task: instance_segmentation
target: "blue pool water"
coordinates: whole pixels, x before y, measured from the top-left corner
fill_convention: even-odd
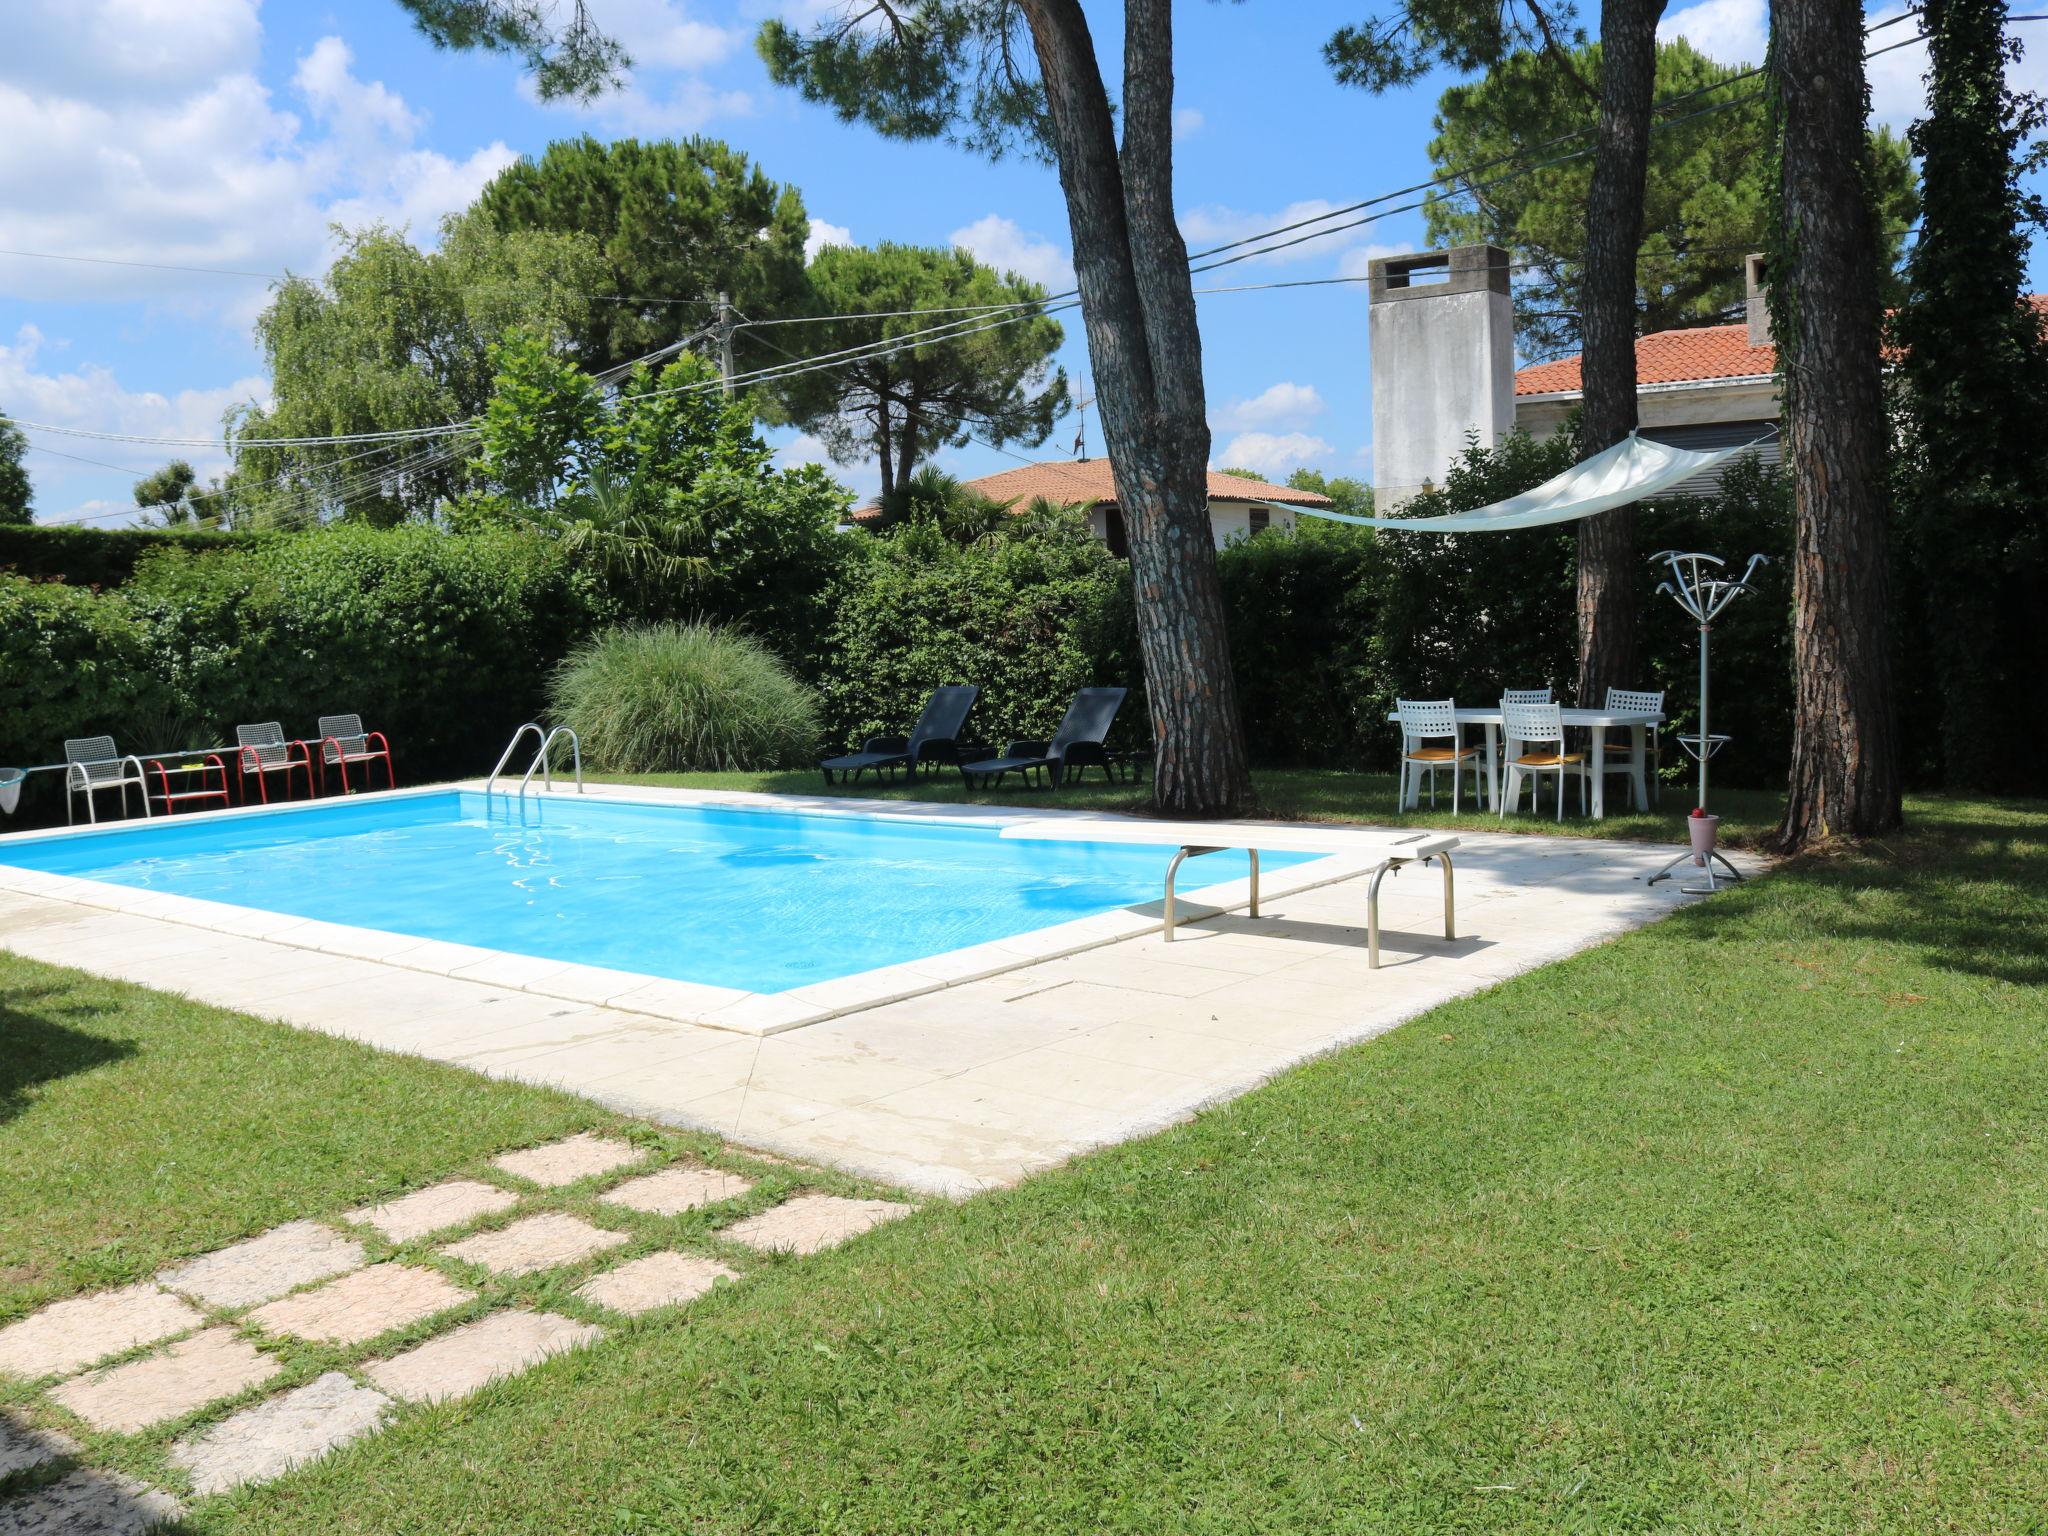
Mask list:
[[[1158,899],[1170,850],[1103,844],[1003,842],[992,827],[888,817],[609,803],[568,798],[521,802],[452,791],[391,799],[363,797],[313,809],[203,821],[158,821],[99,836],[56,835],[0,846],[0,863],[414,936],[758,992],[776,992]],[[1216,884],[1246,873],[1243,855],[1215,854],[1190,871],[1190,885]],[[1308,855],[1267,855],[1268,869],[1302,862]]]

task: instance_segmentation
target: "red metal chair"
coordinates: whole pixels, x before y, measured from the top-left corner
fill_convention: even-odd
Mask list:
[[[350,764],[368,764],[381,761],[386,770],[387,788],[395,788],[395,774],[389,744],[382,732],[364,731],[360,715],[319,716],[320,747],[323,782],[328,767],[338,767],[344,793],[349,792],[348,769]],[[366,788],[369,783],[369,769],[365,766],[363,775]]]
[[[272,774],[284,774],[285,798],[291,798],[292,775],[295,770],[303,773],[307,799],[318,796],[311,750],[304,741],[286,738],[277,722],[237,726],[237,767],[243,786],[243,801],[247,804],[247,780],[254,775],[262,802],[268,804],[268,781]]]
[[[181,759],[175,756],[151,758],[144,763],[145,772],[155,776],[156,787],[145,791],[161,805],[166,814],[175,814],[181,809],[211,802],[222,808],[231,807],[232,801],[226,764],[220,755],[208,752],[202,757]],[[173,789],[173,775],[180,775],[183,788]]]

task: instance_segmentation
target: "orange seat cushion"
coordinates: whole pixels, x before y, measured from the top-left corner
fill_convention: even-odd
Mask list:
[[[1423,747],[1412,750],[1405,754],[1406,760],[1424,762],[1447,762],[1477,756],[1477,748],[1460,748],[1455,750],[1448,748]]]
[[[1584,753],[1552,754],[1526,754],[1515,759],[1516,765],[1527,767],[1553,767],[1574,765],[1584,762]]]

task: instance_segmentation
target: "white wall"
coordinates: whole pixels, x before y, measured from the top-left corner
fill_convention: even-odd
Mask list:
[[[1211,500],[1210,511],[1214,543],[1219,550],[1232,540],[1248,537],[1250,533],[1250,516],[1255,507],[1247,502]],[[1276,506],[1267,508],[1269,515],[1269,527],[1293,530],[1297,514],[1291,509]],[[1089,510],[1090,529],[1098,540],[1107,540],[1107,519],[1103,507],[1099,503]]]

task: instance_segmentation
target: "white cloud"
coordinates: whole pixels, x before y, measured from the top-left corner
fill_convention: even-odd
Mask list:
[[[652,69],[698,71],[726,60],[749,35],[738,28],[725,28],[693,18],[678,0],[605,0],[602,5],[592,7],[598,25],[622,45],[634,61],[636,72]]]
[[[529,81],[522,88],[531,100],[549,109],[601,127],[612,134],[646,137],[669,137],[696,132],[716,120],[748,116],[755,110],[754,98],[746,91],[715,88],[699,76],[684,75],[660,84],[640,75],[628,81],[623,89],[608,93],[590,104],[564,98],[541,104]]]
[[[1279,426],[1300,426],[1326,410],[1325,401],[1313,386],[1283,381],[1248,399],[1238,399],[1212,413],[1212,423],[1218,430],[1248,432]]]
[[[1172,126],[1173,138],[1176,143],[1180,142],[1199,132],[1205,125],[1205,115],[1201,110],[1191,107],[1177,108],[1173,114]]]
[[[1684,37],[1696,50],[1718,63],[1741,68],[1762,62],[1767,38],[1766,0],[1701,0],[1695,4],[1666,13],[1657,29],[1658,41],[1665,42]]]
[[[804,248],[806,262],[814,260],[820,250],[827,246],[849,246],[855,244],[849,227],[833,224],[813,216],[809,222],[809,231]]]
[[[1308,223],[1333,214],[1341,205],[1323,198],[1295,202],[1275,211],[1249,211],[1221,205],[1206,205],[1181,212],[1180,227],[1191,250],[1198,251],[1266,235],[1268,231],[1286,230],[1271,237],[1275,243],[1297,242],[1245,260],[1244,265],[1285,265],[1338,258],[1346,269],[1342,275],[1363,275],[1363,259],[1372,254],[1399,254],[1417,247],[1368,244],[1373,224],[1321,234],[1323,228],[1348,223],[1361,215],[1351,214],[1328,219],[1326,224]],[[1356,261],[1357,273],[1347,270]]]
[[[20,8],[37,48],[0,50],[0,205],[8,208],[7,243],[25,249],[161,264],[228,268],[259,275],[324,266],[330,222],[385,221],[409,226],[416,239],[431,240],[442,214],[461,208],[513,155],[496,143],[457,159],[418,144],[424,118],[385,85],[357,77],[350,49],[338,36],[321,38],[298,59],[290,93],[305,104],[305,117],[282,106],[253,73],[260,36],[251,7],[218,0],[104,0],[70,7],[55,0],[31,0]],[[137,301],[203,313],[243,327],[265,299],[260,281],[138,268],[21,260],[4,266],[8,294],[22,299]],[[51,19],[73,14],[81,35],[154,39],[162,52],[146,58],[139,44],[115,56],[127,72],[96,75],[68,67],[64,30]],[[55,65],[24,75],[17,62],[47,42]],[[183,46],[187,21],[219,48],[215,54]]]
[[[880,473],[877,461],[870,459],[851,465],[842,465],[833,461],[821,440],[810,433],[799,433],[777,448],[774,461],[777,467],[786,469],[814,465],[824,468],[833,478],[853,492],[856,506],[873,501],[880,492]]]
[[[219,439],[225,412],[239,404],[268,401],[268,380],[255,374],[218,388],[180,390],[173,394],[126,389],[108,367],[90,364],[66,370],[45,367],[43,353],[54,349],[35,325],[23,325],[10,344],[0,344],[0,396],[9,413],[24,420],[142,436]],[[64,454],[147,473],[175,456],[189,460],[204,479],[229,467],[225,454],[203,450],[102,442],[31,432],[33,450],[28,458],[39,517],[46,521],[72,518],[89,509],[77,492],[82,483],[101,491],[107,474]]]
[[[1368,276],[1371,262],[1377,259],[1414,253],[1417,247],[1391,244],[1368,243],[1350,247],[1344,251],[1338,262],[1337,275],[1348,278],[1364,278]]]
[[[1321,437],[1302,432],[1279,434],[1256,431],[1241,432],[1211,456],[1214,468],[1249,468],[1277,481],[1301,467],[1313,467],[1328,460],[1334,451],[1331,444]]]
[[[1057,293],[1073,289],[1075,281],[1071,260],[1063,248],[1034,233],[1027,233],[1014,220],[992,213],[970,225],[954,230],[948,238],[952,245],[967,250],[979,260],[1003,272],[1016,274]]]

